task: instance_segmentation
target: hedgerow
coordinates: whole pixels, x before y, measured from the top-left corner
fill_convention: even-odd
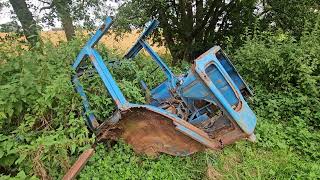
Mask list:
[[[262,34],[249,41],[235,53],[234,58],[239,67],[241,74],[253,85],[256,92],[254,103],[255,109],[259,117],[261,128],[257,127],[258,133],[262,127],[260,141],[262,141],[261,146],[273,148],[276,146],[282,148],[290,148],[315,160],[320,158],[320,145],[319,141],[320,135],[319,129],[320,119],[320,53],[320,25],[316,24],[309,32],[306,31],[300,40],[296,40],[288,35],[282,33],[274,34]],[[274,124],[276,128],[264,127],[266,123]],[[276,136],[269,135],[274,133]]]

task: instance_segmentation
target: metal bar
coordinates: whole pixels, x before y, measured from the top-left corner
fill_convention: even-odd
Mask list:
[[[85,58],[87,50],[85,49],[89,49],[94,47],[94,46],[102,37],[108,30],[112,24],[112,20],[111,17],[107,17],[104,23],[98,29],[94,35],[94,36],[91,37],[83,48],[78,55],[72,67],[74,68],[72,69],[77,69],[77,68],[83,59]]]
[[[86,44],[82,49],[78,55],[72,67],[76,71],[80,64],[87,56],[91,61],[91,62],[96,69],[100,76],[106,88],[113,99],[118,108],[121,109],[128,103],[124,96],[120,90],[108,69],[104,63],[102,58],[99,53],[95,50],[93,48],[95,45],[109,29],[112,23],[112,19],[109,17],[107,17],[103,25],[101,25],[94,35],[90,38]],[[88,99],[76,75],[75,74],[73,81],[76,87],[77,92],[79,93],[83,100],[83,104],[87,118],[87,123],[89,127],[93,130],[95,130],[99,124],[96,119],[94,115],[90,110],[89,103]]]
[[[96,50],[92,49],[88,49],[88,54],[91,61],[95,67],[101,78],[110,95],[111,95],[115,103],[120,110],[122,108],[128,104],[128,103],[126,99],[119,88],[116,82],[112,77],[111,73],[110,72],[104,63],[101,56],[100,55]]]
[[[158,26],[159,22],[160,21],[154,20],[152,20],[149,25],[145,28],[142,34],[140,35],[135,43],[129,50],[125,55],[124,58],[130,59],[135,57],[138,53],[143,47],[142,46],[139,42],[141,40],[147,39],[145,38]]]
[[[77,76],[75,75],[73,78],[73,82],[76,88],[76,90],[80,95],[82,99],[83,107],[84,107],[85,115],[87,116],[87,120],[86,121],[90,129],[93,130],[98,127],[99,124],[96,119],[93,113],[91,112],[89,102],[87,97],[83,89],[83,87],[80,82]]]
[[[80,64],[82,60],[86,57],[87,53],[86,55],[86,47],[84,47],[80,52],[76,58],[76,59],[73,65],[72,66],[73,69],[76,70]]]
[[[177,82],[176,78],[169,68],[167,66],[161,59],[157,53],[151,48],[145,40],[148,35],[158,26],[159,22],[159,21],[156,20],[152,20],[149,25],[145,28],[143,32],[139,37],[135,43],[125,55],[124,57],[128,59],[133,58],[135,57],[142,48],[145,48],[146,50],[150,55],[156,62],[160,67],[165,74],[169,81],[171,82],[171,86],[173,87],[177,86],[174,84]]]
[[[150,45],[148,45],[148,43],[143,40],[139,40],[139,42],[145,49],[155,61],[160,67],[167,77],[169,81],[173,81],[176,82],[176,78],[175,76],[165,63],[164,63],[157,53],[152,49]]]
[[[85,46],[88,47],[93,48],[96,44],[108,30],[112,24],[112,20],[111,17],[108,16],[105,21],[104,24],[101,25],[96,32],[90,39],[86,44]]]

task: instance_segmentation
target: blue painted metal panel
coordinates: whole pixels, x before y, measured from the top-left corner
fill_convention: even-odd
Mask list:
[[[159,85],[151,91],[151,94],[152,100],[150,104],[155,106],[159,106],[160,104],[158,103],[166,100],[172,98],[172,96],[169,90],[170,88],[170,83],[167,81],[165,81]]]
[[[253,112],[247,104],[244,99],[239,90],[234,83],[231,78],[217,59],[214,54],[214,47],[213,49],[208,50],[205,54],[195,61],[196,67],[195,65],[195,70],[199,76],[207,86],[213,94],[216,102],[222,110],[226,112],[230,118],[234,120],[240,126],[242,130],[248,134],[252,134],[254,130],[256,122],[256,118]],[[226,96],[224,96],[221,92],[213,82],[213,81],[209,79],[205,71],[207,66],[214,63],[218,70],[221,72],[228,83],[233,89],[234,93],[237,94],[237,98],[241,101],[241,108],[237,111],[232,107],[230,105],[228,101]]]
[[[229,102],[230,106],[237,105],[239,102],[233,90],[226,80],[224,76],[218,69],[215,64],[211,64],[204,70],[206,74],[207,74],[209,78],[217,88],[227,100]],[[215,63],[217,63],[216,61]]]
[[[202,73],[206,74],[207,78],[208,77],[224,96],[227,100],[231,106],[237,104],[238,102],[237,98],[234,92],[231,87],[227,82],[225,78],[226,74],[222,74],[220,70],[216,67],[216,64],[219,63],[215,57],[209,54],[206,56],[202,56],[201,62],[199,59],[196,64],[202,63],[202,61],[205,61],[203,66],[201,67]],[[209,101],[213,101],[216,99],[215,98],[211,92],[209,87],[203,83],[203,81],[199,75],[199,73],[195,71],[190,71],[187,78],[187,81],[184,82],[181,87],[182,92],[182,96],[190,97],[190,98],[194,97],[201,98],[205,99]]]
[[[230,60],[227,56],[222,50],[219,46],[215,46],[214,49],[215,54],[217,58],[226,71],[238,88],[242,91],[246,91],[248,93],[244,95],[250,96],[254,95],[253,94],[252,90],[249,87],[237,71],[236,69]]]

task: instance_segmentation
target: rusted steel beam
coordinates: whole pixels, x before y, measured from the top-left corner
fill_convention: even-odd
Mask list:
[[[76,177],[85,165],[90,158],[94,153],[94,149],[92,148],[90,148],[82,153],[77,160],[64,176],[63,179],[64,180],[72,180],[76,178]]]

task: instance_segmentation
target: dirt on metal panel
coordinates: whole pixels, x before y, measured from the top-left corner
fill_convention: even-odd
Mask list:
[[[135,152],[140,154],[144,154],[152,156],[158,155],[160,153],[164,153],[177,156],[184,156],[192,154],[199,151],[204,150],[204,146],[198,142],[180,132],[176,130],[172,120],[165,117],[160,114],[144,109],[134,109],[124,114],[119,123],[115,126],[106,128],[102,133],[104,138],[116,140],[117,136],[123,139],[126,143],[130,144]]]

